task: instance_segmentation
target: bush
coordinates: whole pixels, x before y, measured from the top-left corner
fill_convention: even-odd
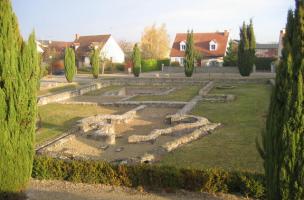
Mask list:
[[[175,67],[179,67],[180,65],[181,64],[177,61],[173,61],[172,63],[171,61],[171,66]]]
[[[170,189],[185,189],[191,191],[215,193],[213,192],[238,193],[247,196],[257,198],[263,198],[265,193],[264,178],[261,174],[258,174],[246,172],[233,172],[217,169],[204,170],[184,169],[179,169],[174,167],[139,164],[130,166],[122,165],[111,165],[105,161],[73,160],[66,161],[58,159],[42,156],[35,156],[32,174],[32,178],[43,179],[50,179],[65,180],[73,182],[94,183],[117,185],[132,187],[136,187],[143,186],[150,189],[157,189],[161,188]]]
[[[142,68],[142,72],[157,71],[161,70],[161,67],[158,67],[158,63],[156,59],[145,59],[147,60],[142,60],[141,63]]]
[[[124,70],[125,72],[125,65],[121,63],[113,63],[113,65],[114,65],[116,70],[119,71],[123,72]]]
[[[271,71],[271,63],[277,60],[275,59],[277,58],[263,58],[259,57],[255,59],[256,70],[267,71]]]
[[[160,70],[162,68],[162,64],[164,64],[164,66],[170,66],[170,59],[159,59],[161,60],[157,60],[157,65]]]

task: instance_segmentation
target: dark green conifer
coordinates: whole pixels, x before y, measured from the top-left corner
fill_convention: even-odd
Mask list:
[[[140,50],[137,44],[135,44],[133,48],[132,58],[133,66],[133,73],[135,77],[139,77],[139,75],[141,71],[141,55]]]
[[[193,36],[193,31],[188,31],[187,35],[186,46],[184,62],[185,73],[186,77],[191,77],[193,73],[194,69],[195,55],[194,43]]]

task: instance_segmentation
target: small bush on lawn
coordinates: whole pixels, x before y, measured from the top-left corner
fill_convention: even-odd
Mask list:
[[[161,66],[160,69],[157,64],[157,60],[155,59],[145,59],[147,60],[142,60],[141,63],[142,68],[142,72],[157,71],[161,70]]]
[[[32,175],[33,178],[42,179],[50,179],[65,180],[75,182],[108,184],[113,185],[120,185],[130,187],[136,187],[143,186],[150,189],[156,189],[160,188],[171,189],[185,189],[191,191],[196,191],[213,193],[217,192],[232,193],[239,193],[243,195],[260,199],[265,197],[264,177],[260,174],[245,172],[233,172],[217,169],[202,170],[188,169],[181,169],[173,167],[149,165],[134,165],[130,166],[122,165],[110,165],[109,163],[102,161],[95,161],[73,160],[65,161],[53,158],[42,156],[36,156],[34,160]]]
[[[175,67],[179,67],[180,65],[181,64],[177,61],[173,61],[172,63],[171,61],[171,66]]]

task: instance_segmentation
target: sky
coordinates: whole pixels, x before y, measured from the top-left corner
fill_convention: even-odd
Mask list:
[[[193,29],[194,32],[211,32],[229,30],[233,39],[239,39],[239,28],[242,24],[244,20],[248,23],[251,18],[253,20],[257,42],[262,43],[278,42],[279,35],[279,31],[285,27],[287,12],[289,8],[294,8],[294,0],[12,0],[14,10],[18,18],[21,31],[23,36],[27,38],[31,31],[35,30],[38,39],[54,40],[73,41],[76,33],[83,35],[112,34],[116,40],[125,40],[135,42],[140,41],[140,39],[145,27],[155,24],[159,26],[164,23],[166,25],[171,41],[174,40],[175,34],[179,32],[187,32],[188,29]]]

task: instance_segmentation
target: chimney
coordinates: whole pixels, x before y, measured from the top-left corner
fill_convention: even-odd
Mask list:
[[[226,30],[224,30],[224,35],[226,38],[229,34],[230,33]]]
[[[75,35],[75,40],[78,40],[80,36],[78,33],[76,34]]]

